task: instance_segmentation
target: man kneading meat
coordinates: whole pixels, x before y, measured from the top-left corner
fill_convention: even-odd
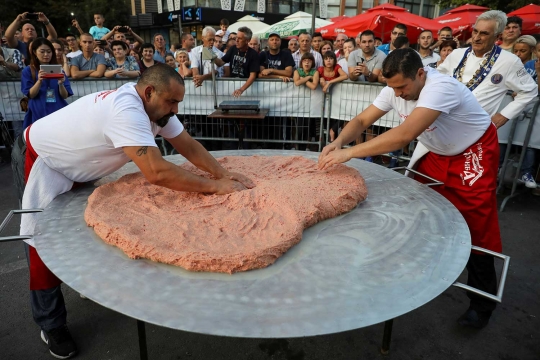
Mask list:
[[[424,68],[420,57],[414,50],[407,48],[392,51],[383,63],[382,71],[388,86],[384,88],[371,106],[351,120],[334,142],[324,148],[319,158],[319,168],[324,169],[334,164],[345,162],[353,158],[362,158],[386,153],[402,148],[418,137],[419,142],[409,166],[417,166],[417,171],[445,183],[432,188],[447,199],[460,211],[467,223],[471,234],[472,244],[497,252],[502,250],[496,203],[496,182],[499,154],[497,131],[489,116],[465,85],[428,67]],[[496,294],[497,286],[493,257],[471,253],[467,266],[469,285],[492,294]],[[468,292],[470,307],[458,320],[460,325],[477,328],[485,327],[497,303]],[[371,140],[347,149],[341,149],[342,145],[352,142],[366,129],[391,110],[398,111],[402,124]]]
[[[114,172],[131,160],[136,164],[150,183],[180,191],[225,194],[253,187],[251,180],[240,174],[228,172],[196,141],[189,136],[175,115],[178,111],[178,103],[183,100],[185,90],[183,79],[170,67],[158,64],[146,70],[137,83],[128,83],[118,89],[91,94],[44,118],[27,129],[24,134],[27,148],[24,175],[27,182],[22,202],[23,208],[44,208],[58,195],[70,190],[75,182],[86,182],[100,178]],[[31,303],[34,319],[41,329],[41,339],[47,343],[53,356],[64,359],[76,355],[77,349],[66,325],[66,310],[60,286],[61,282],[44,264],[33,246],[25,245],[29,261],[30,277]],[[177,151],[198,168],[213,175],[214,180],[195,175],[163,159],[154,139],[158,134],[167,140]],[[35,214],[22,215],[21,234],[32,236],[37,218]]]

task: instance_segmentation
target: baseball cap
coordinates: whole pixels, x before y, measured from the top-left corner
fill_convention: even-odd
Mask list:
[[[279,33],[275,32],[270,32],[268,36],[268,38],[273,37],[271,36],[276,36],[281,37]]]

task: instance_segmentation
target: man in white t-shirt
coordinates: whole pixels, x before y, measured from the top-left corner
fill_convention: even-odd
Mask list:
[[[147,69],[136,84],[130,82],[115,90],[103,91],[85,96],[68,106],[42,119],[25,130],[27,150],[25,169],[26,186],[22,201],[23,206],[44,208],[58,195],[70,190],[74,182],[88,182],[110,174],[132,160],[151,184],[166,187],[172,190],[224,194],[243,190],[255,185],[245,176],[227,171],[196,141],[189,136],[176,116],[178,105],[183,99],[185,90],[183,80],[175,70],[165,65],[156,65]],[[35,321],[42,328],[41,337],[49,346],[51,354],[58,358],[70,358],[76,354],[77,348],[66,326],[66,311],[60,287],[61,282],[43,263],[33,246],[27,246],[30,272],[31,305]],[[213,175],[214,179],[198,176],[163,159],[154,139],[159,133],[182,155],[200,169]],[[21,223],[21,234],[33,234],[37,218],[31,214],[24,214]]]
[[[496,180],[499,151],[496,129],[492,124],[490,116],[485,112],[468,89],[455,79],[443,75],[428,67],[424,68],[420,56],[412,48],[393,50],[384,61],[382,71],[388,86],[384,88],[371,106],[350,121],[335,141],[324,148],[319,158],[319,168],[325,169],[334,164],[345,162],[351,159],[377,155],[400,149],[418,137],[419,143],[412,158],[419,158],[417,165],[418,171],[445,184],[432,188],[451,202],[461,212],[469,227],[473,244],[497,252],[502,250],[496,203]],[[493,257],[472,253],[467,266],[469,277],[468,284],[495,295],[497,287]],[[479,328],[486,326],[496,303],[469,293],[470,307],[458,320],[461,325]],[[366,129],[391,110],[398,111],[402,124],[364,143],[345,149],[340,148],[355,139]],[[418,156],[417,151],[424,156]]]

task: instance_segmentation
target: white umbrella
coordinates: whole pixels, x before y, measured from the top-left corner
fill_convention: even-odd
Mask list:
[[[286,37],[298,35],[302,32],[311,32],[312,19],[312,15],[305,12],[300,11],[288,16],[283,20],[271,26],[256,34],[259,35],[260,39],[267,39],[269,34],[272,32],[276,32],[282,37]],[[332,24],[332,22],[318,18],[315,18],[315,28]]]
[[[271,26],[261,21],[256,17],[249,15],[247,15],[237,20],[238,21],[234,23],[229,26],[228,29],[231,32],[237,32],[239,28],[245,26],[249,28],[253,33],[257,33]]]

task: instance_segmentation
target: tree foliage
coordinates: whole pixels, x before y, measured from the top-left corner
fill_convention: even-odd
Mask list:
[[[104,26],[111,29],[116,25],[129,25],[130,5],[130,0],[47,0],[2,0],[0,3],[0,21],[5,30],[18,14],[25,12],[43,12],[49,19],[55,28],[59,36],[62,37],[68,32],[72,32],[77,33],[76,29],[72,29],[71,20],[75,17],[84,31],[88,31],[91,26],[95,25],[93,19],[94,13],[102,13],[105,18],[105,22]],[[39,34],[41,27],[37,22],[33,22]],[[72,18],[71,13],[75,14]]]
[[[491,9],[501,10],[507,13],[518,9],[531,3],[535,4],[540,5],[540,0],[442,0],[436,1],[438,0],[434,1],[439,4],[441,8],[445,8],[456,7],[468,4],[488,7]]]

